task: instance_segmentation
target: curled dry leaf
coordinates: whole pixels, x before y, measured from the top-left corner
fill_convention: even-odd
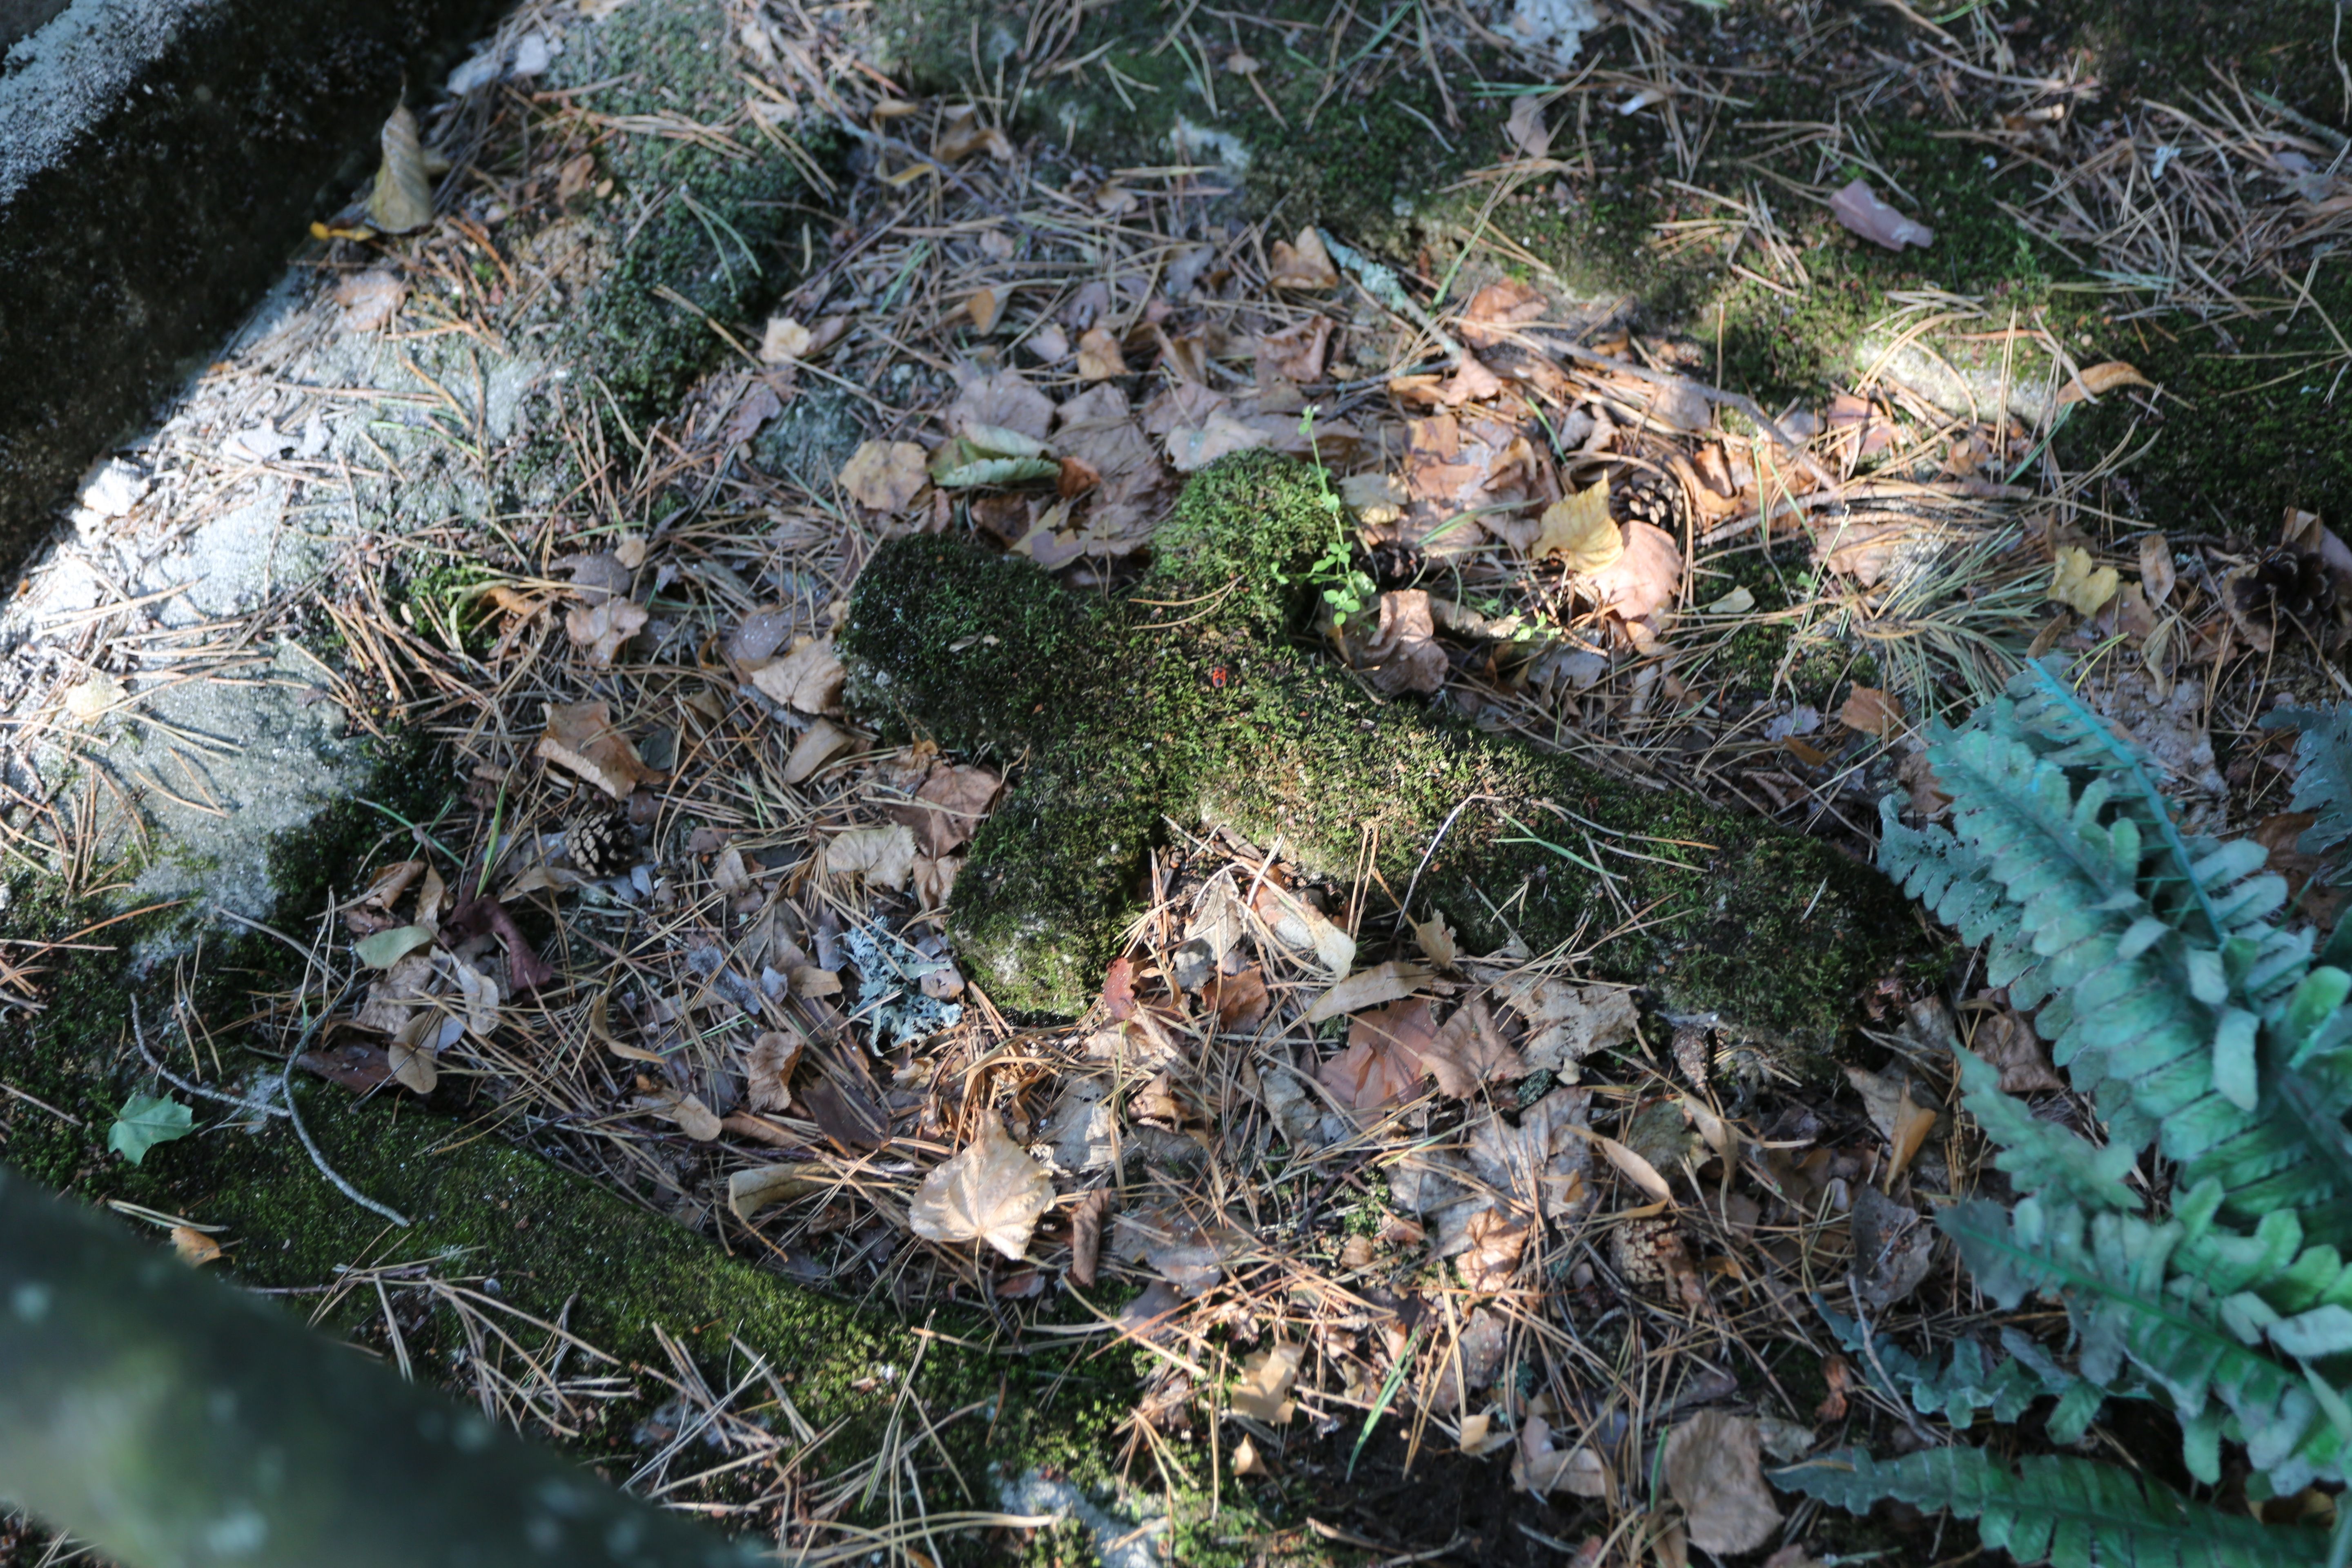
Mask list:
[[[892,513],[906,511],[929,482],[927,455],[917,443],[867,440],[856,450],[838,474],[842,488],[856,504],[875,512]]]
[[[807,1173],[804,1168],[788,1164],[772,1164],[735,1171],[729,1176],[728,1190],[729,1207],[738,1219],[748,1223],[759,1211],[772,1205],[824,1191],[832,1184]]]
[[[983,1240],[1008,1258],[1022,1259],[1038,1220],[1054,1200],[1053,1184],[1047,1172],[1008,1136],[997,1112],[982,1110],[975,1140],[955,1156],[926,1175],[908,1207],[909,1223],[918,1235],[948,1245]]]
[[[1343,640],[1350,665],[1365,672],[1375,689],[1390,697],[1410,691],[1431,695],[1443,688],[1449,666],[1445,649],[1434,640],[1434,627],[1429,594],[1422,590],[1392,590],[1379,596],[1377,624],[1368,627],[1360,616],[1350,618],[1343,628]]]
[[[1295,245],[1276,240],[1270,249],[1269,284],[1276,288],[1306,290],[1329,289],[1338,287],[1339,276],[1318,231],[1311,226],[1302,229]]]
[[[1069,1269],[1071,1279],[1080,1286],[1092,1287],[1097,1280],[1104,1221],[1109,1210],[1112,1195],[1108,1189],[1099,1189],[1087,1193],[1073,1210],[1072,1259]]]
[[[2160,608],[2168,598],[2178,578],[2167,537],[2159,532],[2142,536],[2138,545],[2138,560],[2143,591],[2149,606]]]
[[[803,733],[788,755],[781,772],[782,781],[788,784],[798,784],[811,777],[838,752],[856,741],[857,735],[824,718],[817,718]]]
[[[2096,564],[2087,550],[2075,546],[2060,548],[2046,597],[2063,603],[2083,616],[2094,616],[2116,595],[2120,583],[2120,574],[2114,567]]]
[[[1431,970],[1408,961],[1390,961],[1349,976],[1334,985],[1307,1010],[1306,1022],[1318,1025],[1327,1019],[1409,996],[1414,989],[1433,979]]]
[[[175,1254],[191,1267],[199,1267],[216,1260],[223,1256],[223,1248],[205,1232],[184,1224],[170,1227],[169,1235]]]
[[[713,1142],[722,1131],[720,1121],[698,1097],[665,1085],[648,1095],[639,1095],[634,1103],[638,1110],[673,1123],[695,1142]]]
[[[838,712],[846,671],[835,651],[832,638],[803,640],[784,657],[751,673],[751,685],[770,700],[811,716]]]
[[[1349,973],[1356,950],[1355,941],[1307,901],[1269,881],[1259,887],[1253,901],[1254,911],[1276,941],[1295,953],[1310,954],[1326,973],[1338,977]]]
[[[1581,1445],[1566,1450],[1554,1444],[1551,1426],[1540,1414],[1529,1413],[1522,1426],[1511,1471],[1512,1481],[1518,1489],[1539,1494],[1561,1489],[1586,1498],[1606,1498],[1612,1494],[1612,1482],[1607,1465],[1591,1447]]]
[[[1701,1411],[1676,1426],[1666,1439],[1663,1462],[1669,1491],[1685,1510],[1690,1542],[1717,1556],[1748,1552],[1763,1545],[1782,1521],[1762,1478],[1760,1436],[1755,1420],[1717,1411]]]
[[[789,316],[776,316],[769,319],[763,331],[759,355],[761,363],[772,365],[786,363],[800,359],[808,352],[813,337],[810,329]]]
[[[566,769],[618,800],[625,800],[639,784],[658,782],[664,773],[643,763],[633,743],[611,723],[607,703],[597,701],[579,704],[548,704],[546,728],[534,751],[541,759]]]
[[[615,597],[593,606],[575,606],[566,613],[565,630],[572,644],[583,649],[593,668],[607,668],[624,644],[643,630],[649,618],[646,610],[628,600]]]
[[[1456,1266],[1469,1289],[1484,1293],[1498,1293],[1513,1288],[1519,1263],[1532,1232],[1532,1222],[1490,1206],[1469,1215],[1466,1224],[1467,1247],[1456,1255]]]

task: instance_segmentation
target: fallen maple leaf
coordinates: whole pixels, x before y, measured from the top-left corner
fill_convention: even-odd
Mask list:
[[[1902,718],[1900,701],[1884,689],[1857,685],[1852,689],[1839,714],[1840,721],[1849,728],[1864,733],[1887,736],[1900,731]]]
[[[1663,1462],[1669,1491],[1685,1512],[1690,1542],[1718,1556],[1741,1554],[1762,1546],[1782,1521],[1762,1478],[1760,1435],[1754,1420],[1711,1409],[1700,1412],[1675,1426],[1666,1440]]]
[[[898,890],[904,888],[912,873],[917,854],[912,830],[903,824],[850,828],[826,840],[820,850],[821,868],[829,874],[859,877],[870,887]]]
[[[1277,240],[1271,246],[1269,282],[1270,287],[1304,290],[1328,289],[1338,287],[1339,276],[1318,231],[1311,225],[1302,229],[1295,245]]]
[[[1465,1283],[1475,1291],[1492,1293],[1510,1289],[1533,1227],[1529,1221],[1507,1215],[1497,1208],[1486,1208],[1469,1216],[1467,1223],[1468,1247],[1455,1258]]]
[[[906,511],[929,482],[927,454],[916,443],[867,440],[856,450],[838,475],[842,488],[858,505],[877,512],[894,513]]]
[[[915,792],[915,804],[890,805],[887,815],[915,830],[921,851],[934,858],[948,855],[975,835],[1003,784],[999,774],[977,766],[941,763],[934,766]]]
[[[649,619],[646,610],[625,598],[613,598],[593,606],[576,606],[567,611],[565,627],[570,642],[584,650],[591,665],[598,669],[608,668],[623,644],[642,631]]]
[[[908,1222],[917,1235],[949,1245],[982,1239],[1008,1258],[1022,1259],[1039,1218],[1055,1199],[1052,1180],[1046,1170],[1009,1138],[996,1110],[981,1112],[976,1138],[959,1153],[923,1177],[908,1207]]]
[[[548,704],[546,729],[534,749],[537,757],[567,769],[617,800],[625,800],[639,784],[657,782],[665,775],[643,763],[631,741],[612,724],[606,702],[598,701],[577,704]]]
[[[1528,555],[1537,561],[1557,552],[1569,571],[1581,573],[1596,572],[1613,564],[1625,552],[1624,538],[1608,512],[1608,482],[1603,479],[1550,504],[1541,515],[1538,535]]]

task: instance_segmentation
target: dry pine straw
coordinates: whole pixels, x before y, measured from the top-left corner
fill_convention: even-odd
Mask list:
[[[1509,526],[1595,479],[1624,498],[1655,480],[1685,574],[1648,626],[1627,626],[1480,523],[1470,550],[1397,576],[1479,612],[1485,633],[1448,638],[1447,700],[1542,742],[1859,838],[1928,704],[1965,700],[1969,676],[2032,643],[2092,654],[2126,682],[2203,681],[2196,726],[2242,739],[2303,635],[2228,615],[2219,584],[2240,563],[2217,542],[2185,542],[2171,597],[2136,620],[2120,596],[2079,618],[2034,592],[2070,543],[2137,580],[2138,542],[2015,426],[1952,417],[1885,380],[1818,410],[1775,411],[1806,452],[1657,410],[1707,362],[1704,346],[1652,342],[1505,290],[1441,321],[1393,318],[1355,288],[1274,289],[1277,235],[1224,225],[1193,170],[1094,172],[1049,148],[1005,143],[952,156],[950,110],[876,103],[847,104],[890,139],[847,188],[832,258],[778,312],[812,327],[842,315],[850,333],[811,363],[763,364],[747,351],[710,376],[676,416],[614,447],[577,409],[564,416],[583,486],[554,516],[503,521],[514,546],[472,641],[393,609],[375,569],[331,612],[393,711],[429,725],[460,762],[467,804],[384,858],[422,852],[457,891],[510,887],[597,793],[533,757],[549,705],[599,701],[667,775],[633,803],[651,890],[530,893],[557,977],[439,1054],[488,1117],[791,1272],[915,1306],[951,1297],[984,1304],[1006,1336],[1076,1331],[1151,1349],[1158,1371],[1132,1424],[1129,1459],[1169,1458],[1171,1438],[1222,1406],[1270,1465],[1297,1433],[1357,1428],[1381,1405],[1423,1447],[1507,1445],[1529,1414],[1621,1464],[1675,1411],[1745,1385],[1769,1413],[1830,1429],[1869,1382],[1834,1358],[1806,1297],[1845,1294],[1852,1195],[1872,1183],[1910,1203],[1975,1181],[1974,1142],[1949,1120],[1923,1146],[1853,1106],[1742,1077],[1743,1061],[1651,1023],[1586,1064],[1586,1130],[1648,1152],[1596,1159],[1579,1132],[1542,1151],[1528,1184],[1489,1183],[1499,1217],[1457,1261],[1429,1256],[1442,1223],[1381,1198],[1409,1169],[1526,1128],[1517,1081],[1366,1107],[1335,1104],[1319,1073],[1340,1042],[1302,1016],[1336,978],[1271,934],[1254,909],[1233,960],[1265,982],[1265,1017],[1231,1027],[1165,981],[1201,890],[1223,872],[1248,890],[1290,880],[1277,853],[1173,825],[1131,952],[1141,1011],[1057,1030],[1013,1028],[970,985],[959,1025],[877,1059],[818,975],[840,975],[838,933],[876,919],[913,939],[937,928],[939,900],[823,870],[826,841],[907,809],[931,758],[854,745],[795,784],[782,770],[808,720],[761,700],[722,647],[751,613],[781,613],[787,636],[826,637],[874,541],[907,521],[865,509],[827,474],[768,473],[744,459],[745,408],[839,392],[863,408],[870,438],[937,443],[959,363],[1015,365],[1056,403],[1083,390],[1071,355],[1043,363],[1026,347],[1091,303],[1149,393],[1182,365],[1245,414],[1286,401],[1255,342],[1329,322],[1326,370],[1297,391],[1357,435],[1322,448],[1335,476],[1414,479],[1413,421],[1484,419],[1531,446],[1488,515]],[[1082,1093],[1112,1108],[1108,1170],[1065,1173],[1024,1262],[915,1239],[905,1220],[921,1177],[968,1141],[985,1105],[1038,1144]],[[486,1409],[558,1430],[610,1386],[557,1325],[507,1323],[461,1279],[425,1288],[478,1323],[472,1373]],[[1778,682],[1748,702],[1716,689],[1732,639],[1768,622],[1828,649],[1922,647],[1909,699],[1823,713]],[[563,563],[599,550],[622,557],[649,626],[600,669],[563,627],[585,605]],[[1708,196],[1730,217],[1666,228],[1660,243],[1729,246],[1783,288],[1803,288],[1802,264],[1758,186]],[[1572,952],[1441,967],[1415,986],[1444,1009],[1577,973]],[[1371,962],[1427,957],[1395,922],[1394,889],[1361,882],[1311,890]],[[1767,538],[1809,546],[1787,608],[1740,610],[1708,586]],[[789,1108],[739,1111],[743,1051],[768,1032],[806,1039]],[[1020,536],[1045,500],[930,492],[914,521]],[[1092,1289],[1072,1284],[1081,1215],[1097,1191],[1162,1237],[1139,1258],[1105,1226]],[[1894,1310],[1891,1327],[1933,1342],[1984,1319],[1948,1273]],[[724,1202],[730,1174],[782,1162],[811,1177],[807,1191],[741,1222]],[[1273,1347],[1299,1348],[1297,1384],[1265,1404],[1225,1405],[1223,1380]],[[1893,326],[2006,330],[1972,300],[1923,296]],[[1948,1094],[1934,1039],[1885,1036],[1923,1102]],[[791,996],[749,995],[754,1017],[711,984],[709,952],[738,975],[790,974]],[[2283,784],[2242,745],[2231,805],[2248,823]],[[714,1140],[642,1109],[667,1090],[734,1119]],[[1830,1402],[1777,1381],[1786,1342],[1827,1358]],[[682,1352],[670,1375],[685,1408],[725,1413],[730,1397]],[[1617,437],[1563,461],[1545,433],[1600,410]],[[1121,1312],[1112,1294],[1191,1264],[1208,1282]],[[1523,626],[1596,675],[1543,679],[1509,634]],[[1884,530],[1893,562],[1875,575],[1835,554],[1862,528]],[[1506,375],[1480,382],[1441,348],[1464,337]],[[1611,1529],[1645,1504],[1630,1471],[1606,1500]],[[436,230],[397,248],[413,268],[461,239]],[[690,1490],[660,1441],[646,1485]],[[1537,1173],[1573,1183],[1571,1200],[1544,1217]],[[477,553],[455,527],[398,542]],[[1189,1219],[1208,1262],[1164,1249]],[[1990,997],[1962,1015],[1971,1031],[2005,1017]],[[1180,264],[1199,280],[1181,300],[1159,288]],[[1000,319],[980,332],[970,302],[986,290]],[[1495,276],[1474,247],[1464,278]],[[723,1388],[753,1375],[742,1350]],[[509,981],[494,946],[475,962]]]

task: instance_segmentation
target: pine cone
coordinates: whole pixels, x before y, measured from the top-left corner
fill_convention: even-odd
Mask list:
[[[2286,546],[2267,547],[2252,564],[2231,574],[2229,584],[2231,608],[2244,620],[2274,621],[2284,617],[2315,632],[2332,619],[2336,602],[2333,581],[2320,555]]]
[[[1681,484],[1672,479],[1644,474],[1613,493],[1612,499],[1620,522],[1645,522],[1678,537],[1682,531],[1682,514],[1685,500]]]
[[[573,818],[564,832],[564,847],[575,868],[584,876],[600,879],[624,874],[638,862],[639,855],[625,806],[604,811],[593,811]]]

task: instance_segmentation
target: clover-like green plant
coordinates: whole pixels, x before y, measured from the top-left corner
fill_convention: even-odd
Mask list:
[[[2314,958],[2314,933],[2276,923],[2287,894],[2259,845],[2214,839],[2183,828],[2139,752],[2087,708],[2053,668],[2035,662],[1957,731],[1937,726],[1927,749],[1939,785],[1953,797],[1951,826],[1906,826],[1891,799],[1884,805],[1880,864],[1967,942],[1986,946],[1986,976],[2033,1019],[2076,1089],[2093,1096],[2107,1129],[2104,1146],[2031,1114],[1986,1064],[1960,1050],[1962,1099],[1993,1144],[2018,1201],[1965,1200],[1937,1216],[1983,1293],[2006,1310],[2036,1295],[2063,1303],[2073,1332],[2063,1361],[2023,1335],[2006,1335],[2009,1361],[1990,1366],[1972,1344],[1934,1365],[1878,1340],[1870,1362],[1916,1407],[1964,1429],[1982,1409],[2005,1421],[2052,1394],[2051,1437],[2078,1438],[2106,1399],[2155,1399],[2178,1417],[2186,1469],[2203,1485],[2220,1481],[2223,1443],[2242,1446],[2254,1500],[2346,1481],[2352,1472],[2352,1270],[2338,1247],[2352,1242],[2352,973]],[[1986,1546],[2071,1568],[2134,1563],[2331,1563],[2352,1556],[2352,1510],[2333,1531],[2258,1524],[2109,1466],[2067,1457],[2030,1458],[2019,1468],[1962,1443],[1882,1462],[1853,1450],[1779,1471],[1780,1482],[1853,1509],[1888,1496],[1977,1518]],[[2342,713],[2294,716],[2305,729],[2302,805],[2326,826],[2352,824],[2352,732]],[[2171,1167],[2169,1212],[2155,1212],[2130,1178],[2151,1150]]]

